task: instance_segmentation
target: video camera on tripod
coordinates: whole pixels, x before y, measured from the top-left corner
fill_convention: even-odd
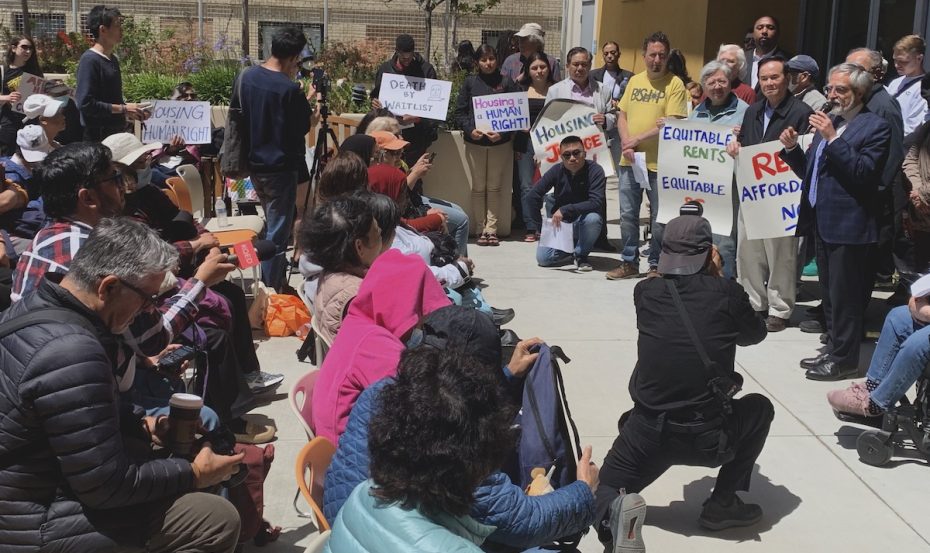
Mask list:
[[[311,54],[301,59],[299,63],[300,69],[298,75],[300,79],[310,79],[315,89],[321,96],[321,100],[325,102],[330,88],[330,80],[322,67],[315,67],[315,57]]]

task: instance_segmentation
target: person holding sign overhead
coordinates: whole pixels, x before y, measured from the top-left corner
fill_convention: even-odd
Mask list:
[[[455,117],[463,130],[466,146],[466,157],[472,177],[472,190],[473,212],[485,215],[481,233],[476,243],[480,246],[499,246],[497,232],[497,218],[500,208],[501,189],[512,180],[512,148],[510,144],[512,132],[481,131],[476,128],[473,98],[520,91],[519,87],[499,71],[496,51],[486,43],[477,48],[478,74],[467,76],[458,95]]]
[[[22,97],[18,89],[18,85],[24,73],[28,73],[40,77],[44,77],[39,64],[34,40],[26,36],[16,36],[11,39],[7,53],[0,62],[0,120],[0,156],[12,156],[16,151],[16,132],[23,127],[24,114],[14,110],[13,106],[22,101]]]
[[[798,251],[798,239],[794,236],[753,240],[748,239],[743,216],[741,212],[737,222],[738,245],[737,252],[737,271],[740,284],[745,288],[754,309],[763,317],[767,317],[766,323],[769,333],[785,330],[795,305],[797,282],[796,270]],[[727,152],[736,159],[741,145],[749,146],[777,140],[785,129],[790,128],[802,134],[809,128],[808,119],[812,112],[809,106],[789,93],[788,85],[787,62],[781,56],[764,57],[758,64],[759,82],[764,100],[756,102],[745,113],[736,141],[727,145]]]
[[[650,226],[652,230],[649,252],[649,271],[656,274],[661,249],[662,229],[655,222],[659,207],[657,179],[658,138],[659,132],[658,121],[668,117],[683,118],[687,116],[688,94],[681,79],[670,73],[667,66],[670,44],[665,33],[655,32],[643,41],[643,59],[647,69],[631,78],[618,105],[619,111],[617,118],[621,141],[621,157],[619,171],[619,185],[621,220],[621,265],[605,274],[607,279],[612,280],[631,278],[639,275],[639,221],[643,192],[645,188],[650,204]],[[637,182],[633,168],[636,153],[644,153],[648,176],[648,183]]]

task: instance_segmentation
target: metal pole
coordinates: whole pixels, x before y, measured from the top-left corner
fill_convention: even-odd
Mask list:
[[[203,0],[197,0],[198,20],[198,39],[202,42],[204,39],[204,9]]]
[[[323,33],[322,40],[324,44],[328,41],[329,31],[329,0],[323,0]]]
[[[450,58],[449,30],[451,25],[451,19],[452,13],[451,6],[452,0],[446,0],[446,11],[444,25],[444,32],[445,54],[444,58],[446,67],[447,69],[451,67]]]
[[[78,5],[80,0],[72,0],[71,6],[72,14],[72,30],[75,34],[80,32],[80,22],[78,13],[79,9]]]

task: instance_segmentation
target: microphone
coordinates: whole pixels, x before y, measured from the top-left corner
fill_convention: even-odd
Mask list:
[[[833,110],[836,106],[836,103],[832,101],[828,100],[823,104],[819,110],[821,112],[826,114]]]

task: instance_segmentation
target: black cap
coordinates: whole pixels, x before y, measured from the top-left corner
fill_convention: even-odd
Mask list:
[[[412,36],[408,34],[400,34],[396,39],[395,44],[395,48],[396,52],[403,53],[411,53],[415,51],[415,42]]]
[[[665,226],[662,243],[662,249],[659,260],[658,272],[664,275],[691,275],[697,273],[705,266],[708,253],[713,244],[711,224],[701,216],[693,215],[682,215],[673,219]]]

